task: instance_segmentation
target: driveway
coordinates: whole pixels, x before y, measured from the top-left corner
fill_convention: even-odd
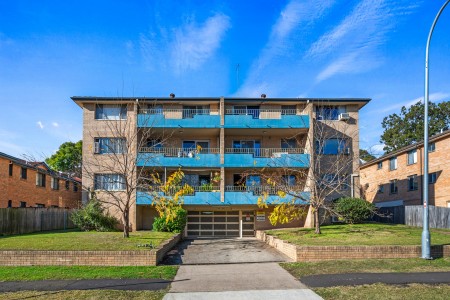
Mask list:
[[[180,243],[171,251],[167,255],[162,264],[172,265],[176,264],[189,265],[216,264],[260,263],[275,262],[281,262],[292,261],[288,257],[274,249],[274,248],[255,238],[231,238],[229,239],[190,239],[184,240]]]

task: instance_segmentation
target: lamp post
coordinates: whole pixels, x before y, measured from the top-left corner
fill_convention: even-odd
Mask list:
[[[429,66],[428,68],[429,60],[429,48],[430,42],[434,28],[441,14],[445,8],[450,2],[450,0],[447,0],[441,8],[435,18],[432,24],[428,37],[426,47],[425,70],[425,85],[424,108],[424,145],[423,143],[424,151],[424,161],[423,184],[423,220],[422,243],[422,259],[432,259],[430,252],[429,214],[428,195],[428,140],[429,142],[428,133],[428,113],[429,91]]]

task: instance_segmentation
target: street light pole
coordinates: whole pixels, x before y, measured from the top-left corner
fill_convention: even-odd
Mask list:
[[[422,243],[422,259],[432,259],[430,251],[430,238],[429,225],[428,184],[428,145],[429,141],[428,134],[428,113],[429,91],[429,48],[430,42],[434,28],[442,12],[445,8],[450,2],[450,0],[447,0],[441,8],[436,16],[432,25],[429,33],[426,47],[425,70],[425,85],[424,108],[424,145],[423,143],[424,151],[424,161],[423,184],[423,220]]]

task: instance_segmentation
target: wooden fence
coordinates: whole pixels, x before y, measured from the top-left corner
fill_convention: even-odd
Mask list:
[[[411,226],[422,227],[423,217],[423,205],[415,205],[413,206],[406,206],[386,207],[378,209],[378,215],[373,216],[371,220],[377,222],[386,223],[403,224]],[[429,206],[429,224],[430,228],[443,228],[450,229],[450,208],[442,207]]]
[[[58,230],[70,229],[75,227],[70,217],[75,210],[71,210],[62,208],[0,208],[0,235],[4,235],[21,234],[41,231]]]
[[[450,229],[450,208],[442,207],[429,206],[429,224],[430,228],[446,228]],[[405,224],[407,225],[421,227],[423,226],[423,206],[419,205],[414,206],[405,206]]]

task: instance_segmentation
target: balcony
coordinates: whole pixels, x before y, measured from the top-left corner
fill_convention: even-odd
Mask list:
[[[225,128],[253,128],[257,129],[266,128],[309,128],[309,115],[297,115],[296,110],[266,109],[241,109],[227,108],[225,111]]]
[[[245,167],[249,168],[262,167],[270,167],[274,168],[279,167],[284,167],[307,168],[310,166],[310,155],[304,153],[304,149],[300,148],[249,148],[225,148],[225,167]]]
[[[220,159],[219,148],[204,148],[200,150],[195,149],[175,148],[142,147],[139,151],[137,162],[137,167],[158,167],[156,166],[165,167],[220,167]]]
[[[216,206],[219,205],[257,205],[258,199],[262,196],[263,192],[267,192],[266,204],[273,205],[293,201],[293,197],[289,195],[282,197],[278,196],[273,187],[267,186],[225,186],[225,198],[223,202],[221,200],[221,194],[218,187],[210,187],[200,186],[198,187],[193,187],[194,191],[193,195],[187,195],[183,197],[183,205],[203,205],[207,206],[212,205]],[[163,192],[154,191],[152,192],[142,190],[137,192],[137,205],[148,205],[152,204],[152,199],[155,194],[163,195]],[[310,196],[310,192],[301,192],[300,196],[295,200],[295,204],[302,205],[307,205]],[[175,192],[178,187],[174,187]]]
[[[220,118],[218,110],[208,109],[140,109],[138,112],[138,117],[137,126],[140,127],[165,128],[220,128]]]

